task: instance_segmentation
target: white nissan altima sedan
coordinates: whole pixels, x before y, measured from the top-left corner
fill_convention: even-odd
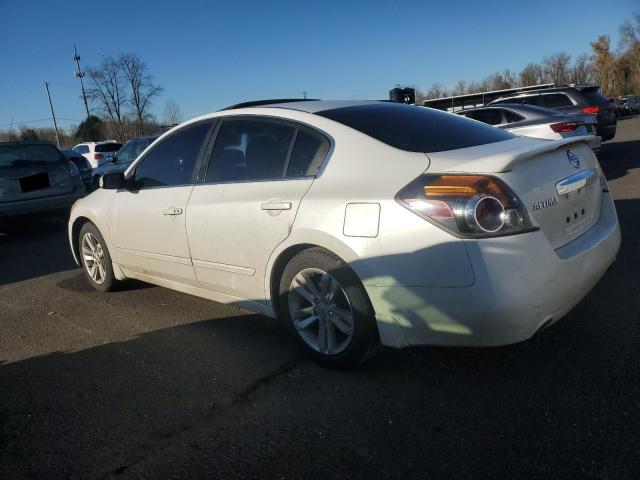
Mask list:
[[[100,189],[74,204],[68,228],[72,251],[93,287],[106,292],[122,279],[133,278],[224,303],[230,303],[282,319],[304,350],[317,361],[343,367],[364,360],[381,345],[396,347],[427,344],[467,346],[497,346],[523,341],[566,314],[591,290],[616,258],[621,239],[615,208],[604,176],[585,136],[553,141],[524,138],[456,115],[427,108],[385,102],[275,101],[246,104],[193,119],[166,132],[145,150],[125,172],[104,175]]]

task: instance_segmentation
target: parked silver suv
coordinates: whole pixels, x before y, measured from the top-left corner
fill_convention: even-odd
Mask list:
[[[595,116],[597,121],[596,129],[603,142],[614,138],[617,124],[615,108],[601,92],[600,87],[596,86],[575,87],[569,86],[561,86],[542,90],[538,90],[502,97],[490,103],[490,105],[499,104],[520,104],[535,105],[552,109],[567,114],[591,114]]]

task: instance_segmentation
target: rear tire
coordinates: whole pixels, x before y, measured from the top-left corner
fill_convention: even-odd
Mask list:
[[[290,332],[307,355],[317,362],[330,367],[349,367],[365,361],[377,351],[380,343],[375,314],[365,290],[355,272],[339,257],[321,248],[311,248],[298,254],[289,261],[282,274],[279,290],[279,304],[282,318]]]
[[[94,289],[104,292],[108,292],[113,290],[117,283],[113,270],[111,258],[105,242],[97,227],[92,223],[88,222],[83,225],[80,231],[78,239],[78,253],[79,259],[86,277],[88,281]]]

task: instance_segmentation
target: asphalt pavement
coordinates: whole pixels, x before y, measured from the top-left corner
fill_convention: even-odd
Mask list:
[[[460,478],[621,479],[640,478],[640,118],[621,119],[615,141],[605,143],[599,158],[616,201],[624,239],[618,260],[587,298],[562,320],[527,342],[507,347],[484,349],[424,347],[401,350],[387,349],[366,364],[349,371],[327,370],[302,358],[278,322],[250,312],[132,281],[119,291],[105,294],[90,289],[70,256],[64,219],[32,219],[0,225],[0,479],[231,478]]]

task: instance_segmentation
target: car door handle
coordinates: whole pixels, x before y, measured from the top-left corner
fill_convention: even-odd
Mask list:
[[[183,209],[178,207],[169,207],[169,208],[162,210],[162,214],[165,215],[180,215],[183,213]]]
[[[291,210],[292,206],[292,202],[266,202],[261,204],[261,209],[264,210]]]

